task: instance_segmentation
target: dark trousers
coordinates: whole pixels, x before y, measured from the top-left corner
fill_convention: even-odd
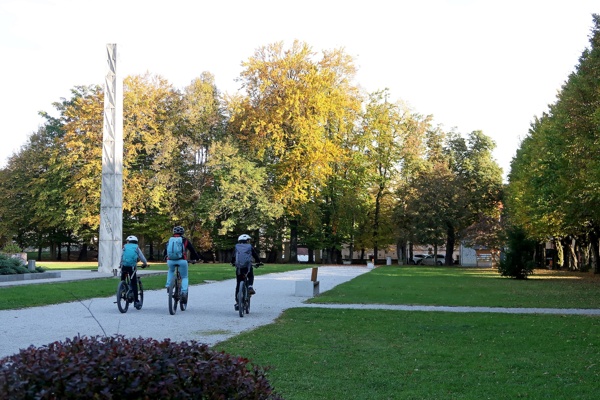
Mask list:
[[[236,285],[234,297],[235,299],[236,304],[237,302],[237,294],[239,290],[240,282],[244,280],[243,275],[247,273],[249,286],[253,286],[254,280],[253,268],[249,267],[244,267],[246,268],[242,268],[236,269]]]
[[[121,279],[123,282],[126,278],[127,273],[128,274],[132,277],[131,281],[132,291],[133,289],[134,299],[135,301],[139,301],[138,297],[138,293],[137,274],[133,277],[132,275],[135,268],[136,267],[132,267],[122,266],[121,271]]]

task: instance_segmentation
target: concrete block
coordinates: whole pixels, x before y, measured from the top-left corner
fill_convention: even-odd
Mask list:
[[[319,294],[319,281],[315,282],[308,280],[295,281],[295,296],[302,297],[313,297]]]

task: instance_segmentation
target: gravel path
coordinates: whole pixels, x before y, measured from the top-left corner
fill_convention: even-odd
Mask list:
[[[13,354],[32,345],[36,347],[73,337],[79,334],[88,336],[121,334],[130,337],[151,337],[158,340],[169,338],[176,341],[193,340],[212,345],[245,331],[271,323],[287,308],[302,306],[306,297],[295,297],[295,280],[310,280],[311,268],[303,270],[255,276],[255,286],[257,293],[252,299],[250,314],[241,319],[233,307],[235,283],[234,279],[219,282],[190,286],[188,307],[186,311],[179,311],[173,316],[168,313],[166,290],[145,291],[143,310],[136,310],[131,305],[127,313],[122,314],[118,311],[114,296],[55,305],[15,310],[0,311],[0,337],[0,357]],[[370,271],[365,267],[319,267],[320,292],[324,292],[361,274]]]

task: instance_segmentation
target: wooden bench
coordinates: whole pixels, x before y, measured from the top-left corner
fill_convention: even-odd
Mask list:
[[[312,297],[317,296],[320,292],[319,282],[317,278],[318,272],[318,267],[313,267],[311,272],[311,276],[310,280],[304,280],[296,281],[295,290],[295,295],[301,297]]]

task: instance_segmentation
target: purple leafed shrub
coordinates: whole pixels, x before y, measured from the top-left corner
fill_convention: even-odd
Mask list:
[[[0,359],[0,399],[157,399],[282,399],[274,391],[265,376],[266,369],[250,365],[248,360],[212,350],[206,345],[194,341],[184,342],[160,341],[142,338],[128,338],[118,335],[111,337],[77,337],[38,348],[32,346],[14,355]]]

